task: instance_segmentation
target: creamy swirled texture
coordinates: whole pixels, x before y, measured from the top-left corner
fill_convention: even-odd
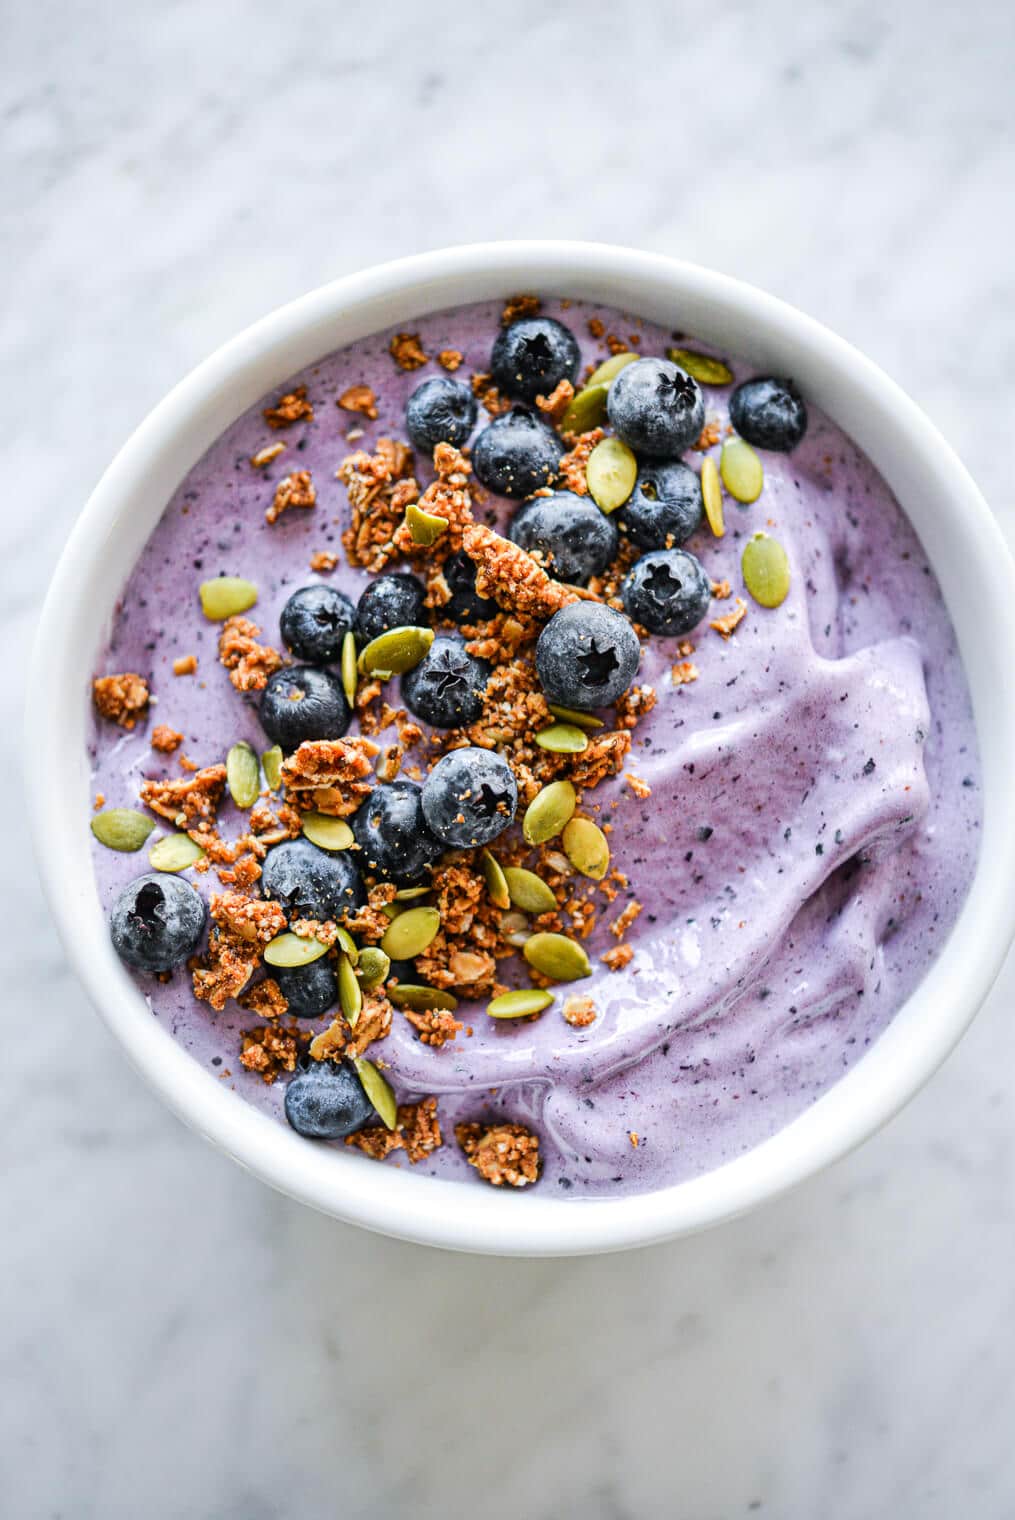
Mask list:
[[[807,437],[791,455],[764,453],[765,489],[752,508],[726,501],[727,536],[717,542],[705,526],[688,545],[712,577],[743,593],[739,559],[746,539],[761,527],[781,540],[792,566],[790,597],[774,612],[753,605],[728,641],[703,624],[694,634],[697,681],[675,686],[676,640],[651,639],[638,678],[655,686],[659,704],[637,728],[629,766],[652,790],[641,800],[617,777],[593,794],[611,828],[611,854],[643,910],[626,937],[636,952],[626,968],[610,973],[598,958],[615,942],[606,912],[588,944],[596,974],[573,989],[593,996],[600,1016],[589,1029],[570,1028],[553,1007],[536,1022],[494,1023],[478,1004],[461,1006],[473,1036],[433,1050],[400,1015],[382,1051],[400,1098],[435,1092],[447,1142],[414,1171],[474,1179],[451,1135],[456,1120],[509,1116],[539,1130],[545,1164],[540,1189],[579,1198],[653,1189],[703,1172],[750,1149],[801,1112],[859,1060],[928,969],[953,924],[974,870],[981,817],[977,748],[966,682],[939,589],[912,528],[868,459],[812,405]],[[312,551],[334,548],[349,517],[344,488],[335,477],[351,424],[364,429],[359,448],[384,435],[403,437],[405,398],[437,366],[407,374],[393,365],[386,332],[330,356],[274,390],[307,384],[316,417],[284,435],[288,451],[265,471],[252,470],[249,457],[270,440],[259,403],[230,427],[179,485],[125,588],[96,671],[137,670],[159,699],[151,720],[182,729],[189,758],[214,764],[238,738],[265,748],[254,701],[238,696],[216,658],[217,629],[200,616],[197,583],[220,573],[248,576],[260,587],[255,616],[271,643],[288,595],[317,578],[307,570]],[[165,983],[138,977],[156,1016],[210,1073],[282,1121],[283,1082],[269,1086],[237,1065],[239,1035],[252,1018],[232,1003],[219,1015],[194,1000],[185,971]],[[146,725],[130,734],[100,723],[93,730],[95,785],[110,806],[135,806],[141,778],[179,773],[175,762],[150,751]],[[453,347],[464,354],[461,377],[486,369],[501,307],[486,303],[413,323],[429,356]],[[603,357],[587,326],[598,317],[608,333],[640,333],[643,353],[662,353],[674,334],[600,307],[546,303],[579,336],[585,361]],[[296,467],[312,470],[319,504],[267,526],[263,515],[279,478]],[[95,871],[104,907],[147,862],[95,847]],[[335,399],[353,384],[371,385],[379,406],[375,422],[336,410]],[[370,578],[342,562],[328,581],[356,599]],[[705,390],[707,414],[726,427],[728,390]],[[190,652],[200,657],[198,678],[173,678],[172,660]],[[522,963],[501,962],[503,980],[525,985]],[[219,814],[224,835],[240,831],[228,800]],[[205,896],[218,883],[188,873]],[[503,525],[514,505],[490,502]],[[349,1153],[335,1164],[375,1165]],[[737,381],[755,371],[733,360]]]

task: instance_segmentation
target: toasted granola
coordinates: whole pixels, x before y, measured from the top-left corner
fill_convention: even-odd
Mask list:
[[[573,1027],[582,1028],[588,1027],[595,1023],[597,1016],[597,1009],[594,1001],[590,996],[572,995],[566,998],[562,1011],[562,1015],[565,1021]]]
[[[713,419],[706,422],[698,438],[691,447],[697,452],[706,452],[713,447],[720,441],[721,433],[721,426],[718,420]]]
[[[587,470],[588,460],[594,448],[606,436],[603,428],[596,428],[575,437],[571,450],[562,456],[558,466],[558,471],[563,487],[580,496],[588,494]]]
[[[251,466],[257,470],[265,467],[286,450],[287,444],[279,440],[260,448],[250,459]]]
[[[596,787],[605,777],[620,774],[631,746],[631,735],[629,730],[608,731],[590,736],[590,741],[585,751],[575,757],[570,770],[570,778],[576,787]]]
[[[436,477],[420,498],[419,505],[422,510],[445,519],[448,524],[439,541],[439,551],[442,556],[461,548],[464,528],[472,522],[472,498],[469,486],[471,465],[463,453],[449,444],[442,442],[435,447],[433,458]],[[395,531],[394,540],[401,552],[410,553],[419,551],[405,522]],[[432,548],[426,552],[432,557],[436,551]]]
[[[738,596],[735,600],[734,609],[719,618],[710,621],[709,626],[720,634],[724,640],[728,640],[745,616],[747,611],[747,605],[743,599]]]
[[[421,1043],[437,1048],[455,1040],[457,1033],[464,1028],[464,1024],[456,1018],[449,1009],[434,1009],[419,1011],[404,1009],[404,1017],[418,1031]]]
[[[495,417],[509,410],[511,405],[510,399],[501,395],[490,374],[486,372],[475,372],[471,379],[471,387],[474,395],[490,416]]]
[[[290,508],[310,509],[315,506],[317,497],[310,470],[303,469],[286,476],[277,485],[272,502],[265,513],[266,521],[272,525]]]
[[[517,294],[508,298],[502,311],[501,318],[501,326],[507,326],[523,318],[535,316],[540,312],[542,304],[541,299],[533,294]]]
[[[124,673],[97,678],[93,682],[93,698],[95,707],[102,717],[117,724],[127,730],[131,730],[135,727],[137,720],[148,708],[150,695],[146,679],[135,673]]]
[[[240,693],[263,690],[270,676],[284,664],[281,654],[273,648],[258,642],[260,627],[242,615],[234,615],[225,620],[220,631],[218,645],[220,662],[229,673],[230,682]]]
[[[376,420],[378,413],[375,393],[368,385],[362,384],[350,386],[337,400],[338,407],[349,412],[360,414],[371,420]]]
[[[402,522],[406,507],[419,499],[419,486],[412,474],[412,453],[407,445],[387,438],[380,438],[373,455],[361,450],[346,457],[339,466],[338,477],[347,488],[352,525],[341,535],[350,564],[363,567],[375,573],[381,570],[398,551],[394,541],[395,532]]]
[[[396,1111],[396,1127],[393,1132],[380,1125],[359,1131],[346,1138],[346,1144],[359,1149],[374,1159],[382,1160],[394,1150],[404,1149],[412,1165],[424,1159],[443,1144],[437,1113],[437,1101],[435,1097],[427,1097],[414,1104],[399,1105]]]
[[[389,351],[400,369],[411,372],[426,364],[429,358],[422,348],[418,333],[403,332],[395,335],[389,345]]]
[[[377,994],[367,994],[355,1026],[351,1027],[343,1017],[336,1018],[328,1028],[312,1040],[309,1052],[314,1060],[329,1059],[335,1061],[362,1055],[370,1045],[387,1037],[392,1025],[393,1009],[387,998]]]
[[[151,734],[150,743],[152,749],[162,753],[172,753],[183,743],[183,734],[167,724],[159,724],[154,727]]]
[[[323,574],[332,573],[339,563],[339,554],[324,550],[318,550],[310,558],[309,567],[317,573]]]
[[[527,552],[484,525],[470,524],[463,532],[463,548],[477,566],[476,589],[480,596],[490,597],[506,610],[547,620],[564,606],[579,599],[575,591],[552,580]]]
[[[454,373],[460,367],[464,359],[463,353],[456,349],[443,349],[437,355],[438,362],[446,371]]]
[[[549,396],[537,395],[536,400],[536,405],[539,411],[552,423],[558,423],[563,416],[575,393],[574,385],[565,378],[560,381]]]
[[[610,931],[616,939],[622,939],[629,928],[643,911],[643,906],[639,901],[631,900],[610,926]]]
[[[200,769],[190,776],[175,780],[144,779],[140,788],[141,801],[159,815],[175,823],[177,827],[189,829],[200,823],[213,824],[226,779],[226,767],[221,763]]]
[[[238,999],[240,1006],[266,1020],[275,1020],[285,1015],[288,1010],[289,1004],[277,981],[272,977],[267,977],[242,993]]]
[[[653,687],[646,684],[631,686],[618,700],[615,705],[616,723],[618,729],[633,729],[657,704],[657,695]]]
[[[601,957],[602,962],[606,965],[611,972],[617,972],[624,968],[631,960],[634,954],[634,948],[629,944],[623,943],[617,945],[604,953]]]
[[[174,659],[172,668],[174,676],[190,675],[196,673],[198,666],[197,657],[192,653]]]
[[[282,1071],[291,1073],[295,1070],[300,1050],[300,1035],[296,1024],[284,1029],[272,1024],[268,1024],[242,1032],[240,1062],[247,1070],[259,1074],[266,1084],[271,1084]]]
[[[302,805],[305,793],[312,794],[310,799],[318,810],[335,817],[345,817],[354,814],[373,787],[371,761],[378,747],[364,737],[345,739],[304,741],[281,765],[281,780],[289,792],[296,794],[292,800]]]
[[[671,668],[671,679],[674,686],[689,684],[697,680],[699,675],[698,669],[693,662],[686,660],[675,664]]]
[[[291,392],[281,396],[273,406],[264,409],[263,415],[269,426],[274,429],[287,428],[297,421],[314,419],[313,407],[307,399],[307,387],[303,385],[296,388]]]
[[[521,1124],[504,1122],[497,1124],[463,1123],[455,1126],[455,1136],[467,1159],[485,1181],[494,1186],[522,1187],[537,1181],[540,1172],[539,1138]]]
[[[269,899],[253,898],[237,891],[211,895],[209,910],[212,919],[221,929],[249,943],[261,946],[265,945],[286,929],[286,915],[280,903]]]

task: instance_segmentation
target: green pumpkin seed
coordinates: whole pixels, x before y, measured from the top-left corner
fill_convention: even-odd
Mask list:
[[[512,991],[494,998],[488,1005],[486,1011],[492,1018],[507,1019],[523,1017],[541,1012],[551,1005],[554,1000],[553,994],[543,989],[531,988]]]
[[[548,885],[534,872],[518,867],[506,867],[503,872],[512,904],[528,913],[537,915],[555,910],[557,906],[556,898]]]
[[[264,959],[269,965],[287,968],[307,965],[327,954],[328,946],[313,938],[303,938],[287,931],[277,935],[264,949]]]
[[[710,386],[721,387],[730,384],[734,378],[732,370],[721,360],[694,350],[675,347],[667,350],[667,357],[698,382]]]
[[[581,434],[600,426],[605,422],[607,414],[606,402],[609,389],[609,383],[599,383],[587,386],[576,393],[563,414],[559,426],[562,433]]]
[[[151,865],[156,870],[173,873],[189,868],[205,855],[205,851],[184,832],[171,835],[163,836],[155,842],[149,852],[148,858]]]
[[[481,865],[486,884],[488,894],[492,903],[502,909],[508,909],[511,900],[505,874],[500,864],[489,851],[484,849],[481,855]]]
[[[337,961],[337,977],[339,1001],[342,1012],[350,1026],[355,1026],[363,1005],[363,993],[348,955],[341,953]]]
[[[543,843],[559,834],[574,812],[577,800],[573,785],[568,780],[557,780],[542,788],[527,808],[522,825],[523,836],[530,845],[537,845]]]
[[[718,468],[711,456],[706,456],[702,463],[700,481],[704,510],[710,528],[714,537],[721,538],[725,533],[724,514],[721,485]]]
[[[312,843],[325,850],[335,852],[349,849],[355,842],[351,827],[345,820],[311,810],[302,816],[302,832]]]
[[[243,578],[228,576],[222,576],[202,582],[198,590],[204,616],[211,621],[221,621],[247,610],[257,601],[258,590],[255,584]]]
[[[409,909],[399,914],[390,924],[381,941],[381,948],[392,960],[410,960],[423,952],[433,941],[440,929],[440,914],[434,906],[425,906]]]
[[[413,503],[406,508],[405,520],[413,543],[422,546],[432,546],[446,530],[448,526],[448,520],[438,515],[426,512]]]
[[[790,585],[790,568],[785,550],[777,540],[762,532],[758,532],[748,541],[743,550],[741,562],[744,583],[752,598],[764,608],[777,608],[786,598]]]
[[[586,388],[600,384],[612,382],[621,371],[640,357],[636,352],[623,352],[614,355],[602,362],[592,373],[586,382]]]
[[[606,836],[594,821],[585,817],[573,817],[563,831],[564,850],[570,863],[582,874],[593,880],[602,880],[608,870],[610,862],[610,850]]]
[[[362,1057],[356,1057],[353,1062],[365,1093],[387,1129],[394,1131],[397,1124],[397,1105],[394,1093],[390,1085],[382,1074],[372,1062]]]
[[[567,982],[591,976],[591,967],[587,953],[581,945],[561,934],[542,932],[533,935],[527,942],[523,950],[526,961],[537,971],[555,981]]]
[[[540,747],[555,753],[582,753],[588,746],[588,737],[582,729],[570,724],[556,723],[535,734],[535,741]]]
[[[592,451],[587,461],[586,478],[590,494],[603,512],[610,514],[625,503],[633,491],[637,476],[637,461],[631,449],[618,438],[609,437],[601,440]]]
[[[368,643],[359,656],[358,669],[360,673],[385,679],[394,674],[402,674],[414,668],[425,656],[433,642],[435,632],[431,628],[404,626],[389,630]]]
[[[395,894],[394,901],[411,901],[427,895],[433,890],[431,886],[422,885],[420,886],[410,887],[398,889]]]
[[[400,915],[404,910],[401,905],[394,902],[381,905],[380,912],[390,920],[393,920]]]
[[[344,636],[341,650],[340,671],[343,690],[350,707],[354,706],[358,681],[357,658],[356,642],[354,633],[350,630]]]
[[[94,836],[105,846],[114,850],[127,853],[139,850],[144,844],[155,827],[155,821],[138,811],[124,809],[108,809],[94,816],[89,823]]]
[[[281,783],[281,771],[283,760],[283,753],[280,746],[275,745],[261,755],[261,765],[270,790],[277,791]]]
[[[387,994],[389,999],[395,1006],[408,1008],[414,1011],[423,1011],[437,1009],[454,1011],[458,1006],[458,999],[449,992],[423,985],[400,983],[395,983],[388,990]]]
[[[548,704],[549,710],[553,715],[564,723],[576,726],[589,731],[596,731],[604,726],[603,721],[593,714],[553,704]]]
[[[226,758],[227,783],[230,794],[236,806],[242,809],[250,809],[257,800],[260,789],[260,768],[257,754],[247,742],[241,741],[231,746]]]
[[[389,973],[391,963],[389,958],[378,946],[368,946],[359,951],[358,960],[356,969],[362,986],[366,991],[372,990],[383,982]]]
[[[354,968],[358,964],[359,951],[355,941],[349,931],[342,926],[337,926],[337,943],[341,951],[345,953]]]
[[[754,502],[761,493],[764,481],[762,462],[756,452],[742,439],[736,436],[727,438],[722,447],[719,467],[723,483],[730,494],[739,502],[748,505]]]

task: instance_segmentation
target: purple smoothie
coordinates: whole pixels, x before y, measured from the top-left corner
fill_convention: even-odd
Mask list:
[[[628,967],[609,973],[598,957],[615,943],[608,927],[626,897],[602,915],[589,944],[595,976],[568,988],[538,1021],[504,1025],[464,1002],[459,1014],[475,1033],[435,1050],[421,1043],[398,1012],[381,1050],[400,1099],[437,1093],[445,1145],[413,1170],[481,1185],[452,1139],[457,1120],[513,1118],[541,1134],[544,1169],[538,1190],[576,1199],[652,1190],[702,1173],[753,1148],[793,1119],[860,1059],[916,986],[947,939],[973,875],[981,825],[980,771],[969,696],[956,639],[920,542],[884,482],[857,447],[812,406],[806,439],[791,454],[764,453],[765,490],[748,509],[726,499],[726,536],[719,541],[704,526],[688,544],[712,578],[742,592],[742,546],[764,528],[784,544],[793,574],[788,600],[771,612],[750,603],[746,618],[727,642],[704,624],[693,633],[698,680],[674,686],[670,668],[679,659],[675,639],[652,638],[637,680],[653,685],[658,706],[636,728],[628,768],[653,788],[641,801],[618,779],[605,781],[586,799],[586,810],[611,825],[611,857],[644,909],[627,936],[636,953]],[[150,726],[166,722],[184,733],[186,755],[203,766],[222,760],[232,742],[268,747],[253,700],[240,697],[217,660],[218,627],[203,620],[197,584],[218,574],[244,575],[260,587],[257,605],[248,615],[277,646],[279,613],[295,588],[321,579],[308,570],[312,553],[329,548],[342,556],[328,582],[356,599],[372,577],[347,565],[339,541],[348,517],[345,489],[334,476],[342,457],[382,436],[405,437],[405,400],[423,378],[443,372],[398,370],[388,351],[390,331],[281,379],[271,394],[238,419],[179,484],[118,602],[109,642],[97,655],[96,674],[137,670],[158,702],[131,734],[97,720],[90,743],[96,788],[110,807],[135,807],[144,776],[178,776],[177,764],[149,750]],[[193,998],[187,972],[138,980],[154,1015],[215,1079],[283,1122],[284,1082],[268,1086],[237,1064],[240,1031],[258,1021],[232,1003],[219,1015]],[[427,355],[452,347],[465,355],[459,379],[488,368],[500,302],[448,311],[414,323]],[[543,308],[569,325],[582,346],[583,365],[605,355],[588,334],[589,318],[601,319],[608,333],[640,332],[642,353],[664,353],[674,334],[602,307],[551,302]],[[311,469],[319,498],[313,511],[290,510],[275,526],[264,522],[276,482],[293,469]],[[95,845],[96,884],[105,909],[125,883],[147,869],[146,853],[120,855]],[[269,433],[261,409],[283,391],[305,383],[315,418],[277,435]],[[592,995],[600,1013],[595,1025],[570,1028],[558,1012],[569,991]],[[375,421],[341,411],[334,404],[349,386],[367,384],[378,400]],[[704,389],[707,417],[727,425],[728,390]],[[249,458],[278,437],[287,451],[264,471]],[[174,678],[171,663],[185,653],[199,657],[197,678]],[[528,985],[521,957],[498,966],[510,986]],[[219,825],[225,838],[242,831],[227,797]],[[377,1165],[337,1144],[335,1165]],[[216,877],[184,874],[207,897]],[[502,527],[515,505],[490,498]],[[417,457],[416,478],[431,478],[428,462]],[[756,372],[732,361],[738,381]]]

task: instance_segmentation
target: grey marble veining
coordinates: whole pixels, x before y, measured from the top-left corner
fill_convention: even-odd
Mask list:
[[[1014,977],[1011,966],[970,1034],[928,1089],[877,1140],[791,1197],[720,1232],[639,1254],[573,1263],[472,1261],[387,1242],[335,1225],[272,1194],[183,1129],[146,1091],[86,1004],[51,937],[18,807],[4,821],[3,1229],[0,1234],[0,1515],[55,1520],[440,1517],[730,1520],[738,1515],[863,1520],[882,1515],[992,1520],[1015,1512],[1013,1238],[1015,1231]],[[419,248],[495,236],[566,235],[621,241],[695,258],[764,285],[828,322],[883,364],[925,407],[973,468],[1011,536],[1015,531],[1008,443],[1015,362],[1013,167],[1015,12],[990,0],[825,6],[636,4],[461,6],[161,3],[38,4],[5,8],[0,206],[6,505],[0,519],[6,669],[0,742],[5,775],[18,773],[23,660],[48,573],[84,497],[123,438],[171,383],[243,323],[336,273]]]

